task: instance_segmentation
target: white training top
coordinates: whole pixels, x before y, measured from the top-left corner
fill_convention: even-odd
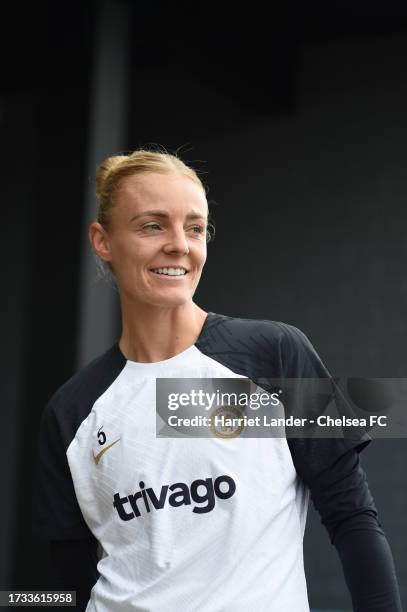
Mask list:
[[[274,379],[329,376],[309,341],[299,330],[283,323],[242,319],[209,313],[196,344],[174,357],[157,363],[138,363],[125,360],[117,344],[69,380],[51,399],[44,414],[39,444],[40,471],[37,529],[50,539],[96,538],[103,552],[97,567],[100,576],[92,590],[86,612],[248,612],[309,612],[303,561],[303,539],[308,502],[307,483],[357,442],[350,440],[314,441],[271,437],[199,438],[156,438],[156,378],[225,378]]]

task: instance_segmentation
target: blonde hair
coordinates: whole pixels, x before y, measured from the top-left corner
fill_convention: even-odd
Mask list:
[[[150,172],[165,174],[179,174],[189,177],[201,188],[206,196],[207,191],[203,183],[194,169],[186,164],[177,156],[166,151],[159,152],[141,148],[130,153],[110,156],[101,162],[96,171],[96,193],[98,201],[97,220],[104,229],[108,229],[111,222],[111,216],[115,201],[115,195],[124,177]],[[109,262],[104,262],[96,255],[96,263],[100,276],[115,286],[114,272]],[[208,220],[206,242],[214,239],[215,229],[208,212]]]
[[[175,173],[187,176],[200,186],[206,195],[206,190],[195,170],[187,165],[175,155],[166,152],[162,153],[143,149],[138,149],[127,155],[115,155],[107,158],[98,166],[96,174],[96,191],[98,203],[97,221],[106,229],[110,226],[111,212],[114,205],[115,194],[119,187],[121,180],[125,177],[150,172],[166,174]]]

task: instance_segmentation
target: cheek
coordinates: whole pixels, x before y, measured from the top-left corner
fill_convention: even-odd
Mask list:
[[[197,247],[194,250],[194,257],[197,263],[198,263],[202,266],[205,264],[207,256],[207,249],[206,242],[195,246]]]
[[[201,263],[202,267],[206,262],[207,256],[207,252],[206,243],[203,249],[202,248],[201,257]]]
[[[142,263],[147,259],[151,249],[141,240],[137,240],[136,237],[127,234],[117,241],[116,245],[115,254],[117,259],[123,262],[125,261],[134,265],[138,263]]]
[[[112,250],[112,259],[113,266],[116,272],[116,276],[123,286],[133,286],[139,282],[141,277],[140,272],[140,267],[144,265],[147,258],[144,245],[138,244],[136,240],[123,239],[116,241]]]

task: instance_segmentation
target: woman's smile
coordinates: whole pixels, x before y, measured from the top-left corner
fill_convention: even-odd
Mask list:
[[[154,277],[161,280],[170,281],[179,281],[183,279],[187,276],[188,272],[184,269],[168,267],[169,268],[150,269],[149,272],[154,275]]]
[[[159,275],[171,276],[180,277],[186,276],[188,272],[186,268],[182,266],[161,266],[163,267],[151,268],[150,271]]]

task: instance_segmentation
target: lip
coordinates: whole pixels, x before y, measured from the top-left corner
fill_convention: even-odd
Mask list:
[[[168,265],[156,266],[155,265],[155,269],[151,268],[148,270],[152,271],[156,269],[173,268],[181,268],[185,270],[186,270],[187,274],[189,271],[190,270],[183,265],[173,265],[166,264]]]

